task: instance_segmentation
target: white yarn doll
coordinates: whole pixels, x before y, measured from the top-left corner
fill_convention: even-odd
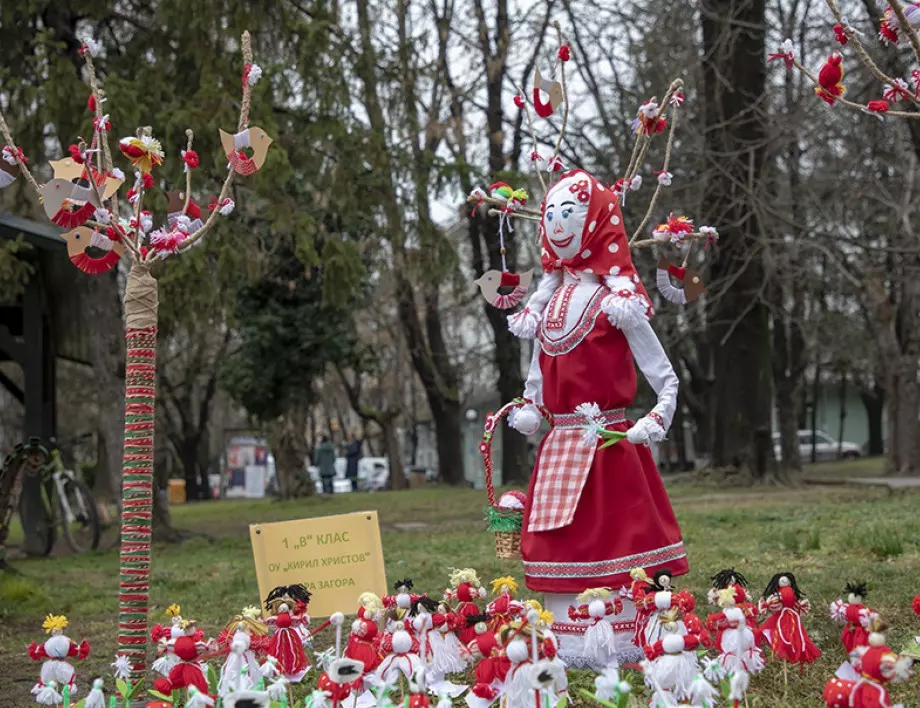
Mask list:
[[[681,634],[680,612],[676,607],[660,613],[661,639],[645,646],[646,661],[644,667],[646,682],[655,692],[651,705],[655,705],[656,699],[666,703],[670,699],[684,700],[691,698],[694,682],[701,672],[695,650],[700,646],[700,640],[695,634]]]
[[[67,687],[71,696],[77,693],[74,667],[67,661],[68,657],[83,660],[89,655],[90,646],[85,639],[78,645],[63,633],[69,623],[65,615],[57,616],[48,614],[41,627],[50,635],[42,644],[32,642],[28,648],[28,654],[34,661],[43,661],[39,680],[31,691],[37,704],[56,706],[62,702],[62,690]]]

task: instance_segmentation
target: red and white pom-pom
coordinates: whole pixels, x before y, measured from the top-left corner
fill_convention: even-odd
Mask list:
[[[111,176],[115,179],[124,181],[126,177],[123,171],[119,167],[114,167],[111,171]]]
[[[258,64],[252,63],[245,65],[242,79],[244,83],[250,86],[254,86],[261,77],[262,73],[261,67]]]
[[[636,191],[641,188],[643,180],[642,175],[636,175],[629,181],[629,191]]]
[[[512,490],[501,495],[498,501],[498,508],[510,510],[523,510],[526,503],[526,498],[525,494],[517,490]]]
[[[217,198],[212,198],[209,204],[209,210],[213,211],[217,210],[221,216],[226,216],[233,212],[236,203],[230,198],[228,197],[218,202]]]
[[[12,148],[9,146],[4,146],[2,149],[2,157],[4,161],[11,165],[15,165],[19,163],[26,164],[28,163],[28,159],[24,155],[22,149],[19,147]]]
[[[792,69],[795,65],[795,54],[793,48],[793,44],[791,39],[787,38],[784,41],[778,51],[768,55],[768,62],[779,60],[783,61],[787,69]]]
[[[85,162],[84,153],[81,152],[78,145],[74,144],[68,145],[68,151],[70,154],[75,163],[82,164]]]
[[[152,189],[154,185],[154,179],[152,174],[148,172],[140,175],[140,183],[146,191],[147,190]]]
[[[842,599],[838,599],[829,604],[829,613],[832,620],[839,622],[846,622],[847,619],[846,614],[846,604]]]
[[[555,155],[549,159],[547,166],[547,171],[552,172],[559,172],[565,170],[565,165],[560,155]]]
[[[109,224],[111,221],[111,214],[108,209],[102,208],[96,208],[94,212],[93,219],[98,222],[102,224]]]
[[[193,150],[184,150],[180,153],[185,164],[184,171],[197,168],[199,165],[199,155]]]
[[[699,227],[700,234],[703,234],[706,238],[705,248],[711,245],[716,243],[719,239],[719,235],[717,229],[711,226],[703,226]]]
[[[111,131],[111,124],[108,113],[102,116],[98,116],[93,119],[94,129],[97,131],[107,132]]]
[[[162,258],[178,252],[180,248],[188,236],[185,232],[176,229],[169,231],[162,229],[158,229],[150,234],[150,244],[154,251]]]
[[[137,190],[133,186],[127,193],[126,197],[130,205],[131,204],[135,204],[137,200],[139,195]]]
[[[673,177],[673,174],[665,170],[656,171],[657,179],[658,183],[663,186],[671,186]]]
[[[669,100],[670,105],[678,107],[682,106],[685,100],[685,95],[681,92],[678,91],[673,94]]]
[[[93,57],[98,56],[102,46],[102,44],[91,38],[85,38],[80,49],[80,54],[83,55],[88,54]]]
[[[896,103],[903,100],[908,100],[911,96],[908,84],[904,79],[896,78],[883,93],[883,98],[892,103]]]

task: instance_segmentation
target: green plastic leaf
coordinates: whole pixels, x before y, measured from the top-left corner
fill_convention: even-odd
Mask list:
[[[214,668],[211,664],[207,664],[207,679],[210,693],[214,695],[218,693],[218,676]]]
[[[731,689],[730,682],[724,678],[720,683],[720,689],[723,697],[726,701],[731,693]]]
[[[555,708],[567,708],[567,696],[563,696],[555,705]]]
[[[131,699],[138,695],[142,689],[144,684],[144,680],[142,676],[134,685],[129,685],[128,689],[127,694],[123,694],[126,699]]]
[[[602,431],[601,436],[607,440],[598,449],[603,449],[614,445],[627,437],[626,433],[615,431]]]
[[[120,696],[127,698],[129,697],[129,689],[128,685],[124,680],[120,679],[116,679],[116,685],[118,692]]]
[[[167,702],[172,703],[173,701],[172,697],[163,694],[150,688],[147,692],[147,695],[161,700]]]

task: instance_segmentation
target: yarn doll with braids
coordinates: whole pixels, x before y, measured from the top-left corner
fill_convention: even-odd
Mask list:
[[[776,658],[787,662],[803,666],[817,660],[821,655],[821,651],[817,648],[804,628],[802,617],[810,612],[810,603],[799,589],[794,575],[789,572],[781,572],[774,575],[765,589],[759,605],[759,614],[769,614],[768,618],[761,626],[761,631]]]
[[[299,683],[311,666],[304,648],[303,637],[300,627],[310,620],[306,610],[312,595],[303,584],[287,586],[279,586],[270,591],[263,604],[270,615],[265,622],[272,631],[266,651],[267,655],[275,659],[282,675],[288,682]]]
[[[868,593],[866,583],[847,583],[844,590],[847,596],[846,601],[839,599],[832,602],[829,608],[831,619],[844,624],[841,636],[841,640],[848,655],[858,648],[868,646],[869,630],[869,625],[872,618],[878,616],[875,611],[865,606],[864,602]]]

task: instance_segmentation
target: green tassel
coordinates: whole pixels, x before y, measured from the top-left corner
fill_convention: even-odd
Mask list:
[[[63,708],[70,708],[70,691],[69,686],[65,686],[62,692],[63,702]]]
[[[115,696],[110,696],[109,703],[109,708],[117,708],[117,701]]]
[[[520,533],[522,528],[523,513],[519,511],[501,511],[490,506],[484,509],[485,519],[488,523],[490,532],[495,533]]]

